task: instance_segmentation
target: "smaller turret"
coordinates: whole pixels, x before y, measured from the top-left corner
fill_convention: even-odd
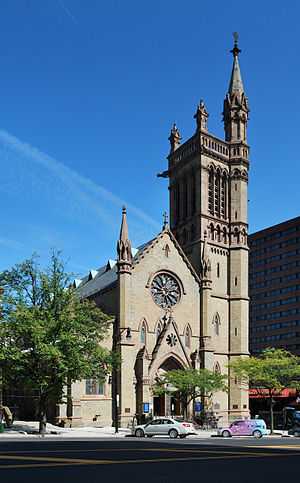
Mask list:
[[[130,272],[132,264],[132,254],[131,243],[129,239],[128,232],[127,218],[126,207],[123,207],[122,212],[122,220],[120,234],[119,239],[117,243],[117,251],[118,257],[117,261],[119,273]]]

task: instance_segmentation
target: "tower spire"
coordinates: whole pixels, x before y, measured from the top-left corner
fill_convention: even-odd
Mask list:
[[[232,71],[229,86],[228,93],[232,94],[236,92],[241,94],[244,93],[244,89],[241,75],[238,57],[241,52],[241,51],[238,46],[238,33],[236,32],[235,31],[233,35],[234,39],[234,46],[232,50],[230,51],[233,55],[234,60],[233,63]]]
[[[245,94],[239,62],[239,55],[241,51],[238,46],[238,35],[235,31],[233,35],[234,39],[234,48],[230,51],[233,55],[233,63],[230,81],[228,91],[224,101],[223,117],[225,133],[225,140],[231,142],[241,142],[239,141],[247,142],[246,131],[249,111],[248,100]]]
[[[128,233],[127,216],[126,207],[124,206],[122,210],[122,220],[119,239],[117,244],[118,262],[119,271],[129,272],[132,264],[132,255],[131,244]]]

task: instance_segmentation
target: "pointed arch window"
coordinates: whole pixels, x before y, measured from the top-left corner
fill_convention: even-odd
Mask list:
[[[218,336],[220,332],[220,327],[221,323],[220,321],[220,317],[218,313],[216,313],[213,320],[214,329],[215,335],[217,335]]]
[[[215,178],[215,214],[219,217],[220,217],[221,199],[221,192],[220,194],[221,183],[220,172],[218,171]]]
[[[191,347],[191,330],[189,326],[187,326],[185,332],[185,346],[189,348]]]
[[[145,323],[143,322],[140,329],[140,340],[141,344],[147,345],[146,344],[146,338],[147,334],[146,327]]]
[[[208,189],[208,210],[211,215],[215,214],[214,213],[214,173],[212,167],[209,172]]]
[[[222,178],[221,187],[221,216],[222,218],[226,219],[227,215],[227,179],[225,173]]]

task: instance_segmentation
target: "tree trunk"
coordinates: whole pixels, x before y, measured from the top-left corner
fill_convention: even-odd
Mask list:
[[[46,411],[46,398],[44,394],[42,394],[40,395],[39,404],[39,435],[40,433],[43,437],[45,435],[46,431],[47,418]]]
[[[187,419],[188,404],[189,404],[188,398],[185,396],[184,395],[181,399],[182,404],[183,414],[184,419]]]
[[[274,422],[273,405],[273,399],[272,394],[269,398],[270,404],[270,427],[271,433],[269,434],[273,434],[274,432]]]
[[[66,415],[68,419],[71,419],[73,415],[73,411],[72,392],[72,385],[70,380],[68,377],[67,386],[67,402]]]

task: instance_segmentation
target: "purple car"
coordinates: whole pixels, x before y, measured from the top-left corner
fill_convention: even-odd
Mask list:
[[[267,434],[267,430],[266,425],[264,420],[260,419],[247,419],[243,420],[238,420],[231,423],[229,427],[223,428],[218,429],[218,435],[223,437],[242,436],[253,436],[256,438],[260,438]]]

